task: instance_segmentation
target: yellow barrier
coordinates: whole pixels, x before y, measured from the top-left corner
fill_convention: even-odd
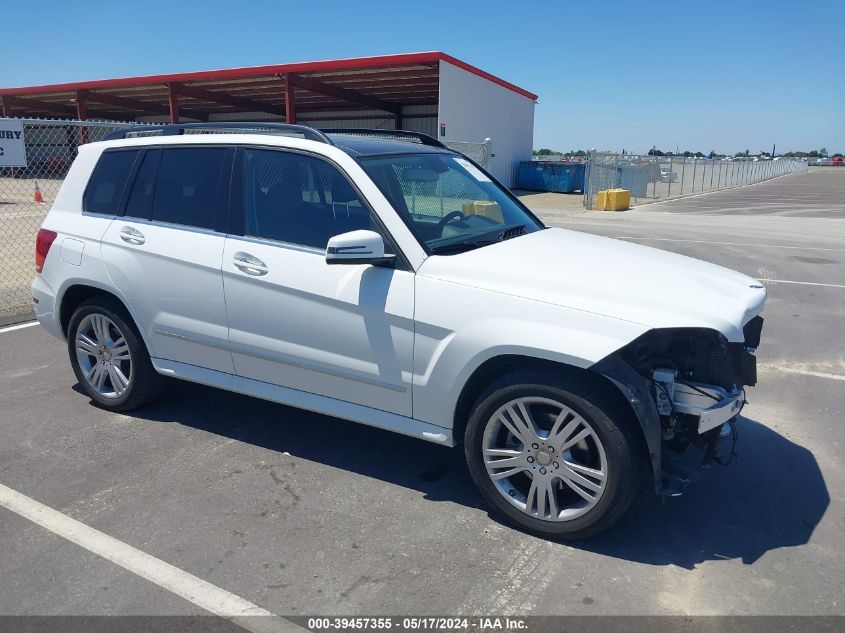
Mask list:
[[[607,190],[602,190],[597,192],[596,197],[596,202],[593,209],[603,211],[605,210],[607,194]]]
[[[625,189],[609,189],[597,192],[595,210],[612,211],[621,211],[630,208],[630,191]]]

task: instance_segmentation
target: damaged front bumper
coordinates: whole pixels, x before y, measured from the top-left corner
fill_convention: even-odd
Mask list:
[[[735,419],[741,412],[746,402],[745,390],[735,387],[729,391],[719,386],[696,382],[679,380],[677,371],[666,369],[656,369],[652,375],[658,411],[661,415],[664,447],[662,454],[662,472],[661,493],[668,496],[679,495],[685,485],[698,478],[698,469],[712,462],[728,464],[733,457],[736,440]],[[720,443],[727,438],[732,439],[726,461],[720,454]]]
[[[746,402],[744,390],[736,389],[729,393],[720,387],[693,383],[676,383],[672,405],[675,412],[698,418],[697,429],[698,434],[703,434],[722,425],[735,417],[739,414]]]

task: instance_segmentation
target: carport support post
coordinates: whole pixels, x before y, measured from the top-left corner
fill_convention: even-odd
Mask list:
[[[87,107],[86,92],[83,90],[76,90],[76,99],[77,119],[81,121],[86,121],[88,117],[87,116]]]
[[[295,92],[295,85],[291,73],[287,73],[284,75],[285,83],[285,110],[286,122],[289,124],[296,124]]]
[[[88,116],[87,107],[86,94],[84,90],[76,90],[76,97],[77,117],[79,121],[87,121]],[[79,132],[78,137],[80,145],[88,143],[88,128],[83,125],[79,127]]]
[[[180,123],[180,118],[178,98],[178,93],[173,83],[167,83],[168,93],[168,97],[170,113],[170,124]]]

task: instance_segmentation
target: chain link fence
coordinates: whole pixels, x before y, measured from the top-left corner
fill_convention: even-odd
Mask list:
[[[445,141],[444,144],[448,147],[465,155],[474,161],[488,171],[490,170],[492,155],[492,142],[488,138],[484,143],[456,141]]]
[[[737,159],[724,160],[677,156],[657,156],[590,152],[588,158],[584,189],[584,204],[586,209],[593,209],[597,192],[607,189],[622,188],[631,191],[632,202],[639,204],[677,198],[759,182],[790,173],[807,170],[807,162],[795,159],[781,158],[773,160]]]
[[[35,274],[34,261],[35,236],[57,193],[74,159],[79,145],[103,139],[110,132],[130,124],[123,123],[25,119],[0,119],[0,122],[22,123],[25,161],[15,161],[17,166],[0,166],[0,324],[18,321],[32,316],[32,303],[30,286]]]

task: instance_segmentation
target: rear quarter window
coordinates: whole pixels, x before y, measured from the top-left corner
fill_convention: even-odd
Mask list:
[[[83,210],[87,212],[110,214],[117,214],[125,188],[133,166],[138,154],[138,150],[114,150],[103,152],[93,172],[85,191],[83,198]]]

